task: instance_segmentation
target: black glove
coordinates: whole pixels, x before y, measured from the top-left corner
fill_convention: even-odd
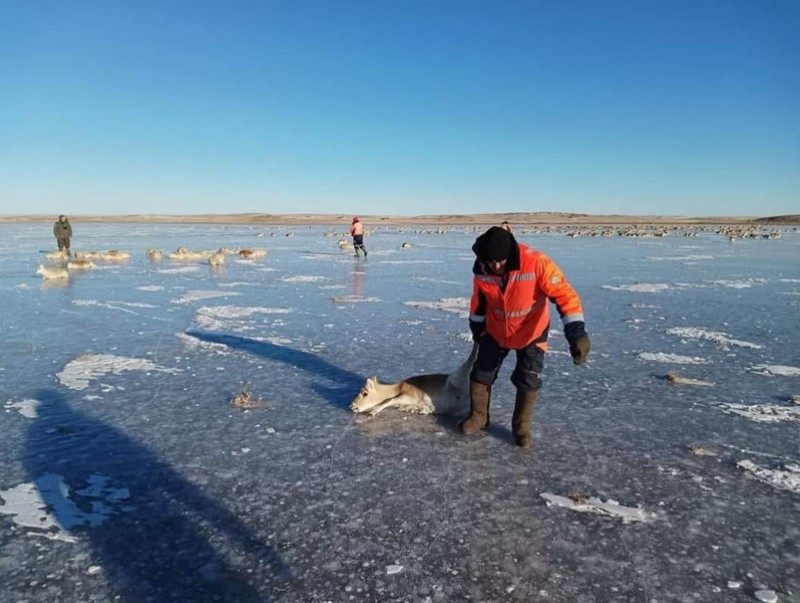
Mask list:
[[[472,335],[473,341],[478,342],[480,338],[485,332],[485,322],[481,321],[481,322],[470,320],[469,325]]]
[[[569,344],[570,352],[575,365],[580,365],[584,363],[590,351],[591,346],[590,341],[585,329],[585,323],[582,321],[574,321],[565,326],[564,332]]]

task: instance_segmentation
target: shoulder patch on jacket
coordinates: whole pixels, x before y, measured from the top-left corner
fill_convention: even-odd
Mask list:
[[[551,284],[556,285],[560,283],[561,282],[561,278],[559,276],[555,275],[551,277],[550,282]]]

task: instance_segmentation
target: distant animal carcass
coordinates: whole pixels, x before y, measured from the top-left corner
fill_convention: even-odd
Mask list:
[[[257,259],[266,257],[267,253],[266,250],[260,249],[241,249],[238,253],[242,259]]]
[[[69,279],[69,272],[64,267],[47,267],[43,264],[38,264],[36,271],[39,274],[46,280],[52,280]]]

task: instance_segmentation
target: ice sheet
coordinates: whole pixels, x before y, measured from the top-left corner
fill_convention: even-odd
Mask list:
[[[688,246],[679,232],[664,238],[570,238],[554,230],[517,228],[518,239],[552,256],[581,295],[593,349],[586,366],[573,366],[555,309],[530,450],[513,447],[510,430],[515,394],[510,378],[516,356],[510,353],[493,388],[489,430],[469,439],[457,433],[457,419],[386,411],[373,418],[352,414],[347,406],[370,374],[392,383],[415,375],[452,372],[471,350],[467,320],[474,228],[398,229],[369,223],[366,259],[340,250],[337,242],[346,224],[292,229],[262,225],[92,225],[75,222],[75,249],[122,249],[132,254],[128,262],[74,275],[64,286],[47,286],[33,270],[53,243],[48,225],[0,225],[0,320],[3,409],[0,418],[0,597],[4,601],[394,601],[545,601],[556,603],[711,601],[746,603],[769,590],[781,601],[798,601],[800,544],[796,403],[800,358],[799,233],[787,230],[780,239],[729,241],[711,230],[700,230]],[[219,267],[149,260],[147,249],[262,247],[268,257]],[[263,404],[243,409],[230,402],[244,390]],[[705,388],[675,385],[664,375],[674,369],[684,381],[714,384]]]

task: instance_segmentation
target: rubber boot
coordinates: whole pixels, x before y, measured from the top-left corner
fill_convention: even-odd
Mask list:
[[[518,389],[516,395],[515,406],[512,421],[512,433],[514,442],[517,446],[524,447],[530,447],[532,443],[532,436],[530,430],[530,426],[533,410],[538,397],[538,391],[522,391]]]
[[[471,381],[470,386],[470,404],[471,408],[469,417],[462,422],[459,426],[461,433],[467,435],[472,434],[487,427],[489,423],[489,409],[491,393],[491,387],[482,383]]]

